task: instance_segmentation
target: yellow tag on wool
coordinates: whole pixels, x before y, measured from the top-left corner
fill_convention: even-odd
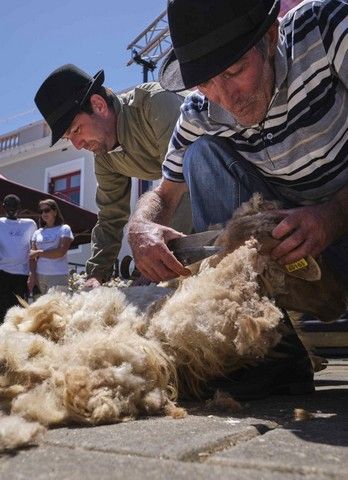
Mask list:
[[[285,265],[286,268],[289,273],[293,272],[294,271],[299,270],[303,268],[306,268],[308,265],[307,260],[306,262],[305,258],[301,258],[301,259],[295,262],[288,264]]]

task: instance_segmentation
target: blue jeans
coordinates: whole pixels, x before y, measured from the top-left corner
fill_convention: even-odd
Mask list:
[[[197,232],[207,230],[211,225],[224,224],[232,217],[233,213],[242,203],[246,201],[256,192],[260,192],[265,199],[280,200],[285,208],[297,207],[280,196],[275,187],[250,163],[234,150],[232,143],[226,139],[206,135],[197,140],[187,149],[184,160],[184,176],[190,192],[194,228]],[[322,254],[327,258],[330,265],[348,286],[348,235],[326,249]]]

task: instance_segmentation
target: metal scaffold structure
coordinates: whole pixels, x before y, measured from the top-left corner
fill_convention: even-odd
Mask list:
[[[127,49],[131,51],[131,58],[127,64],[127,66],[137,63],[143,67],[143,81],[148,82],[148,73],[154,71],[158,63],[170,50],[172,45],[170,35],[166,11],[163,11],[155,20],[128,45]],[[290,9],[297,5],[302,0],[282,0],[280,14],[282,16]]]
[[[127,64],[127,66],[137,63],[143,67],[143,81],[148,82],[148,73],[153,72],[160,60],[164,58],[171,48],[171,42],[166,12],[164,11],[142,32],[128,45],[127,49],[131,51],[131,58]]]

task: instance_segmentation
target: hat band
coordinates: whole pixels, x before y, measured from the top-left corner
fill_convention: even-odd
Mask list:
[[[263,4],[260,2],[251,10],[245,15],[232,21],[188,44],[181,47],[173,47],[177,58],[181,64],[195,60],[204,56],[229,43],[233,40],[242,35],[250,32],[265,21],[265,12]]]
[[[50,115],[46,116],[46,120],[49,125],[53,125],[67,113],[73,107],[81,103],[81,100],[77,99],[82,96],[82,100],[83,99],[83,95],[90,86],[90,84],[89,84],[75,94],[77,98],[73,99],[69,99],[62,104],[53,112]]]

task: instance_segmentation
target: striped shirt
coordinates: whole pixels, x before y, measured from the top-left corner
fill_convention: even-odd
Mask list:
[[[327,200],[337,191],[348,184],[348,0],[306,0],[281,19],[278,44],[275,59],[275,91],[263,123],[247,128],[239,125],[231,114],[196,91],[188,96],[181,108],[181,114],[171,139],[165,161],[162,168],[164,177],[175,182],[184,182],[182,165],[185,151],[192,143],[203,135],[226,137],[241,156],[256,166],[259,170],[278,191],[281,196],[299,205],[317,203]]]

